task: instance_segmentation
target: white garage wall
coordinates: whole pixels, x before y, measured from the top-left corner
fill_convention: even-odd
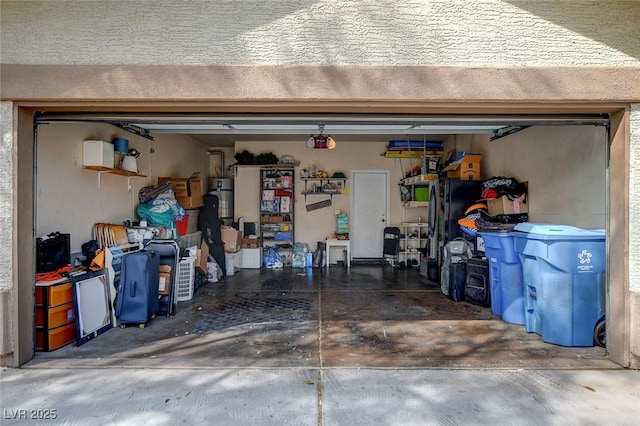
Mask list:
[[[606,152],[605,131],[604,127],[584,126],[534,126],[506,137],[491,142],[488,135],[459,135],[446,144],[446,148],[479,153],[484,155],[481,165],[482,178],[487,179],[493,176],[502,176],[513,177],[522,182],[528,182],[529,196],[529,219],[533,222],[564,224],[588,228],[606,228],[605,202],[606,198]]]
[[[14,258],[13,251],[17,245],[15,239],[16,232],[13,222],[15,212],[14,207],[14,191],[13,182],[15,178],[17,164],[13,160],[14,155],[13,120],[13,102],[0,102],[0,133],[2,140],[0,147],[0,160],[3,172],[0,176],[0,211],[6,212],[0,216],[0,237],[4,243],[0,247],[0,313],[0,337],[0,356],[9,353],[13,350],[15,340],[12,334],[14,325],[13,314],[14,296],[12,290],[14,276],[18,274],[13,267]]]
[[[315,249],[317,241],[321,241],[336,232],[336,220],[334,212],[337,208],[345,213],[350,214],[350,195],[333,195],[331,206],[307,212],[306,205],[328,199],[328,195],[308,195],[306,199],[301,194],[304,190],[304,183],[299,178],[301,170],[313,164],[319,169],[325,170],[331,175],[337,171],[342,171],[348,178],[352,169],[390,170],[390,222],[414,221],[421,217],[426,220],[428,209],[405,208],[401,206],[398,183],[404,172],[421,163],[419,159],[410,160],[406,159],[400,160],[381,157],[388,143],[381,142],[355,142],[338,140],[336,148],[332,150],[313,150],[306,147],[302,137],[300,143],[284,142],[269,143],[259,142],[237,142],[236,151],[240,152],[245,149],[254,154],[272,152],[277,156],[290,155],[300,162],[300,166],[296,171],[295,237],[298,242],[305,242]],[[236,216],[244,216],[246,221],[255,222],[259,221],[259,169],[239,167],[236,181],[235,212]],[[351,189],[351,182],[347,180],[347,188]]]
[[[630,251],[629,262],[630,274],[629,278],[631,291],[637,292],[637,309],[636,314],[638,319],[637,328],[640,332],[640,252],[640,229],[633,224],[640,224],[640,191],[633,188],[640,188],[640,104],[631,105],[630,123],[631,130],[630,139],[631,137],[630,149],[630,163],[629,184],[630,190],[629,220],[632,225],[630,228]],[[640,354],[640,337],[637,338],[637,353]],[[639,332],[636,336],[640,336]]]
[[[41,236],[56,231],[71,234],[71,252],[80,252],[82,244],[91,239],[91,231],[94,223],[102,222],[120,224],[126,219],[136,220],[135,210],[138,204],[138,191],[145,185],[157,184],[157,176],[187,177],[193,172],[199,171],[202,176],[207,176],[209,167],[205,146],[187,136],[159,135],[154,142],[121,131],[113,126],[101,124],[55,124],[39,126],[37,158],[36,235]],[[132,189],[128,191],[128,178],[119,175],[102,174],[98,189],[98,172],[82,168],[82,153],[83,139],[94,139],[110,141],[115,137],[129,138],[129,147],[138,149],[141,153],[137,163],[140,173],[149,177],[131,179]],[[154,149],[154,153],[150,154],[150,148]]]
[[[264,1],[184,1],[124,2],[115,0],[95,2],[68,0],[15,2],[2,1],[1,26],[2,63],[26,64],[192,64],[425,65],[529,66],[570,65],[630,66],[639,64],[640,46],[637,42],[637,23],[640,19],[640,9],[636,1],[607,1],[605,8],[601,2],[588,0],[540,1],[518,0],[441,0],[345,1],[341,0],[271,1],[266,8]]]
[[[604,127],[586,126],[550,126],[544,127],[534,126],[506,137],[491,142],[486,138],[474,138],[469,147],[471,151],[478,151],[486,154],[482,164],[483,177],[500,176],[514,177],[522,182],[528,181],[529,195],[529,217],[531,222],[566,224],[588,228],[606,228],[605,202],[606,198],[606,136]],[[462,135],[459,139],[461,145],[466,138]]]
[[[39,127],[38,159],[37,218],[36,235],[40,236],[55,231],[72,233],[72,251],[78,251],[81,244],[89,239],[92,225],[97,222],[120,223],[126,219],[136,219],[137,191],[143,186],[156,183],[158,176],[188,177],[193,171],[200,171],[206,187],[209,173],[209,159],[205,154],[207,147],[186,136],[158,135],[155,142],[121,132],[112,126],[89,124],[58,124]],[[534,127],[491,143],[486,136],[459,136],[455,138],[457,149],[483,153],[482,176],[507,175],[530,183],[530,217],[532,221],[571,224],[584,227],[605,227],[604,199],[606,192],[604,154],[604,132],[603,128],[566,126],[562,127]],[[246,149],[255,154],[273,152],[276,156],[291,155],[300,162],[296,177],[302,169],[313,165],[330,173],[341,171],[348,176],[351,169],[372,169],[389,170],[391,174],[391,222],[413,221],[420,217],[426,220],[427,210],[402,208],[397,183],[406,171],[419,164],[419,160],[382,158],[387,143],[339,141],[335,150],[310,150],[303,142],[238,142],[236,152]],[[99,190],[97,172],[82,169],[82,140],[96,138],[109,141],[118,136],[130,138],[130,146],[139,149],[142,154],[138,161],[139,170],[149,178],[132,180],[132,191],[128,191],[126,177],[103,173]],[[309,195],[305,201],[303,181],[296,179],[296,239],[313,245],[335,231],[335,209],[350,213],[349,195],[337,195],[332,198],[332,207],[307,212],[305,206],[329,197]],[[259,196],[258,169],[239,167],[236,173],[235,190],[235,218],[242,216],[251,223],[259,220],[258,200]],[[454,147],[449,141],[446,148]],[[149,155],[151,146],[155,152]],[[235,159],[227,159],[228,165]]]
[[[14,163],[13,114],[13,102],[0,102],[0,132],[2,139],[0,146],[0,161],[2,164],[3,173],[0,174],[0,210],[4,212],[12,212],[14,200],[13,185],[16,164]],[[11,259],[13,238],[13,232],[14,228],[11,214],[2,214],[0,217],[0,233],[5,244],[0,245],[0,282],[0,288],[11,288],[11,279],[10,272],[12,269]]]

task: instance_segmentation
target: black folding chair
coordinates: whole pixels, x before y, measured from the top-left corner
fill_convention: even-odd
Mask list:
[[[394,267],[398,265],[400,244],[400,240],[401,232],[398,227],[385,227],[383,233],[383,265],[387,263]]]

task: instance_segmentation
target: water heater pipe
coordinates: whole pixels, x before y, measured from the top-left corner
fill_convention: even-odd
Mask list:
[[[212,150],[208,151],[209,156],[210,155],[219,155],[221,158],[220,163],[221,161],[221,171],[217,177],[222,178],[226,177],[225,176],[225,167],[224,152],[216,150]]]

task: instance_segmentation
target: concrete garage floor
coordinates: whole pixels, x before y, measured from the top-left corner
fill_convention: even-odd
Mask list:
[[[39,352],[25,368],[129,367],[134,368],[314,368],[447,369],[618,369],[617,365],[607,360],[604,348],[597,347],[565,347],[544,343],[536,333],[526,333],[524,326],[509,324],[491,314],[491,309],[462,302],[454,302],[440,292],[439,286],[422,277],[416,269],[401,270],[385,266],[354,266],[349,269],[339,266],[328,269],[241,270],[215,283],[205,283],[190,301],[179,302],[175,317],[155,317],[143,329],[133,326],[112,329],[80,346],[70,345],[49,353]]]

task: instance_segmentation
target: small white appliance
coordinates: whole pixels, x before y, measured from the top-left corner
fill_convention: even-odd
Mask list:
[[[121,165],[121,169],[131,172],[136,173],[138,173],[137,163],[137,159],[134,157],[128,155],[123,158]]]

